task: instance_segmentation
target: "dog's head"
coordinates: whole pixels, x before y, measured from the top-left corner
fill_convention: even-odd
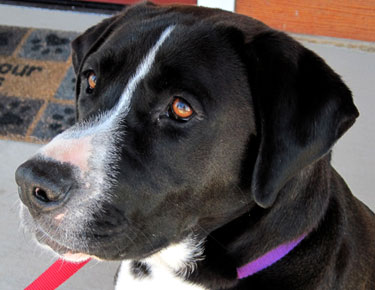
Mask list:
[[[73,42],[73,63],[77,78],[76,92],[77,124],[56,137],[32,158],[19,167],[16,176],[22,202],[22,219],[38,239],[66,257],[75,253],[83,253],[105,259],[144,258],[165,247],[193,235],[202,238],[255,206],[270,207],[277,201],[278,193],[295,174],[329,152],[334,143],[353,123],[358,114],[348,89],[337,75],[317,56],[283,33],[275,31],[254,19],[221,11],[195,7],[161,7],[142,3],[89,29]]]

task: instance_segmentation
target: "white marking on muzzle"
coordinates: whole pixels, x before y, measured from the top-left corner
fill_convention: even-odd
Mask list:
[[[121,126],[121,122],[126,116],[130,109],[131,100],[138,85],[150,71],[155,60],[156,55],[162,45],[176,27],[172,25],[165,29],[156,43],[145,56],[128,82],[117,104],[110,111],[100,113],[93,119],[89,121],[78,123],[56,137],[41,149],[34,158],[38,160],[48,160],[71,164],[78,170],[74,173],[80,188],[73,189],[78,193],[73,195],[75,201],[64,205],[67,210],[63,216],[59,215],[55,218],[60,222],[59,232],[66,232],[67,239],[62,241],[66,246],[82,242],[80,232],[85,231],[85,227],[94,217],[94,213],[99,213],[105,201],[111,201],[111,195],[109,189],[115,184],[119,155],[118,144],[122,144],[125,135],[124,130]]]
[[[139,83],[147,74],[150,70],[155,59],[157,53],[161,46],[175,28],[173,25],[165,29],[157,42],[148,53],[138,67],[135,73],[130,79],[121,96],[116,106],[109,111],[98,116],[94,121],[78,124],[72,127],[55,138],[41,150],[42,155],[62,162],[68,162],[79,167],[83,171],[88,170],[87,162],[89,158],[88,154],[98,151],[96,148],[92,148],[94,140],[98,135],[105,136],[104,138],[99,138],[102,143],[103,141],[106,145],[113,144],[116,139],[111,136],[119,137],[118,131],[121,120],[128,114],[132,97]],[[81,152],[82,157],[78,156],[78,152]]]

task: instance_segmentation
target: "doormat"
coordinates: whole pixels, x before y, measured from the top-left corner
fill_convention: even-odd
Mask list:
[[[70,43],[80,33],[61,31],[5,26],[0,26],[0,139],[21,141],[37,143],[45,143],[75,123],[74,98],[75,76],[71,63],[71,50]]]

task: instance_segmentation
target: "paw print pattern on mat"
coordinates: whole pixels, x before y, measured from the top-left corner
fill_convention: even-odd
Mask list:
[[[2,26],[0,26],[0,55],[6,56],[10,56],[14,51],[24,35],[27,31],[27,29],[25,28]]]
[[[37,137],[39,139],[46,141],[50,139],[59,134],[74,124],[75,120],[75,111],[73,105],[65,105],[54,103],[49,103],[41,119],[38,123],[31,136]]]
[[[14,134],[19,135],[25,135],[35,116],[41,107],[44,102],[41,100],[24,99],[24,100],[14,97],[10,97],[4,96],[0,94],[0,135]]]
[[[68,70],[55,95],[54,98],[59,99],[65,100],[69,100],[73,101],[75,97],[75,89],[76,77],[72,67],[71,66]]]
[[[21,49],[19,56],[23,58],[33,59],[40,60],[48,60],[65,61],[69,58],[71,51],[70,42],[79,34],[74,32],[68,32],[48,30],[34,30],[30,35]]]

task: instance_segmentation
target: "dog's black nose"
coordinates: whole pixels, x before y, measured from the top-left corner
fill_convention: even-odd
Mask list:
[[[73,175],[72,168],[64,163],[42,159],[34,158],[22,164],[16,171],[16,181],[19,187],[19,194],[22,202],[34,212],[46,211],[54,209],[61,206],[66,201],[73,186]]]

